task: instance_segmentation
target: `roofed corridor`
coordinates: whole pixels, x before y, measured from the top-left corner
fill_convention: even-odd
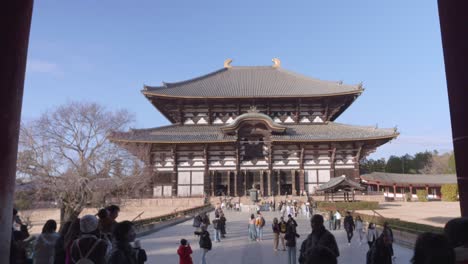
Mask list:
[[[273,236],[271,228],[272,219],[279,216],[279,212],[263,212],[266,222],[264,229],[264,241],[260,242],[252,242],[248,241],[248,236],[247,229],[249,213],[226,211],[227,224],[226,225],[226,238],[219,243],[213,242],[213,249],[207,253],[207,263],[240,264],[254,264],[266,263],[270,264],[281,263],[287,263],[287,251],[273,252]],[[178,256],[176,252],[179,245],[180,239],[184,238],[188,240],[191,245],[193,252],[192,257],[194,263],[200,263],[201,259],[201,253],[198,243],[198,237],[193,236],[192,220],[180,224],[141,238],[142,247],[146,249],[148,256],[148,263],[178,263]],[[346,232],[342,229],[331,232],[335,235],[340,251],[340,256],[337,263],[355,264],[360,264],[365,263],[365,258],[368,247],[365,239],[362,245],[359,245],[359,236],[355,233],[351,246],[347,245]],[[297,241],[297,257],[299,257],[299,250],[303,240],[310,234],[311,230],[309,221],[304,216],[299,216],[296,220],[298,224],[297,230],[301,237]],[[412,256],[412,250],[394,244],[396,263],[400,264],[408,263]],[[213,240],[213,229],[211,225],[208,229]],[[212,212],[210,219],[215,218]],[[281,241],[279,247],[281,250]]]

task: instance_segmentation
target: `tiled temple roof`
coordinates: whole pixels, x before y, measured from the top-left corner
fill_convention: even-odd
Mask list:
[[[360,184],[354,181],[349,179],[345,176],[341,176],[339,177],[335,177],[331,179],[326,183],[319,186],[316,190],[319,191],[335,191],[338,189],[355,189],[360,190],[364,189]]]
[[[445,184],[453,184],[457,183],[456,174],[405,174],[391,173],[377,172],[373,172],[373,173],[361,175],[361,179],[365,182],[376,184],[377,182],[381,185],[403,185],[424,186],[428,185],[429,186],[437,185],[438,186]]]
[[[118,132],[114,133],[109,137],[112,141],[129,142],[168,143],[187,143],[234,142],[237,137],[224,134],[219,125],[170,125],[161,127],[145,129],[135,129],[128,132]],[[399,135],[394,129],[386,129],[371,127],[356,126],[330,122],[329,123],[300,125],[283,125],[287,128],[284,133],[274,133],[272,136],[272,141],[347,141],[381,139],[392,139]]]
[[[260,98],[283,97],[312,97],[329,96],[345,94],[360,94],[363,90],[361,85],[346,85],[341,82],[327,81],[312,78],[288,71],[278,67],[264,66],[243,67],[238,66],[236,67],[230,67],[221,69],[203,76],[180,82],[170,83],[163,83],[163,86],[145,86],[143,92],[146,95],[164,96],[173,97],[206,98]]]

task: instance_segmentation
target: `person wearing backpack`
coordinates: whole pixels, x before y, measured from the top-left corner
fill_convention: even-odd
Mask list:
[[[285,244],[285,236],[287,229],[287,224],[284,220],[284,217],[280,217],[279,228],[280,232],[279,234],[279,238],[280,240],[282,245],[283,251],[286,251]]]
[[[93,215],[84,215],[80,220],[80,227],[81,235],[77,239],[73,241],[71,248],[71,259],[72,263],[77,264],[105,264],[106,260],[105,258],[107,254],[107,242],[104,240],[99,238],[98,219]]]
[[[257,213],[256,223],[257,241],[262,241],[263,239],[263,228],[265,225],[265,220],[259,210]]]
[[[131,242],[135,241],[136,233],[132,222],[128,221],[123,221],[115,226],[113,233],[114,239],[114,243],[111,255],[109,259],[108,264],[142,264],[146,262],[147,258],[145,250],[141,249],[137,240],[135,243],[135,248],[130,245]]]
[[[201,227],[201,231],[199,232],[194,232],[195,234],[200,236],[199,245],[202,250],[202,264],[206,264],[206,255],[208,251],[212,249],[212,243],[211,241],[209,232],[206,230],[206,226],[202,225]]]

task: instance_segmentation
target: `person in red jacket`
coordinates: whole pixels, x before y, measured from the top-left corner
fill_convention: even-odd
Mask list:
[[[181,239],[180,244],[181,244],[178,249],[177,252],[179,256],[180,261],[178,262],[181,264],[193,264],[191,256],[192,252],[192,250],[189,243],[188,243],[186,239]]]

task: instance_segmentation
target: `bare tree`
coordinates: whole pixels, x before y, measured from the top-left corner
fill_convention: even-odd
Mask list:
[[[108,136],[111,132],[125,130],[133,120],[133,116],[124,110],[114,111],[108,111],[103,106],[93,103],[72,102],[45,113],[39,118],[22,126],[20,136],[20,145],[18,161],[18,172],[29,177],[40,185],[42,190],[46,190],[52,193],[59,203],[61,208],[61,220],[68,220],[76,218],[91,199],[93,191],[92,185],[96,186],[96,181],[111,177],[116,164],[119,163],[119,173],[122,174],[129,160],[128,153],[108,140]],[[114,188],[100,186],[100,192],[111,192]]]

